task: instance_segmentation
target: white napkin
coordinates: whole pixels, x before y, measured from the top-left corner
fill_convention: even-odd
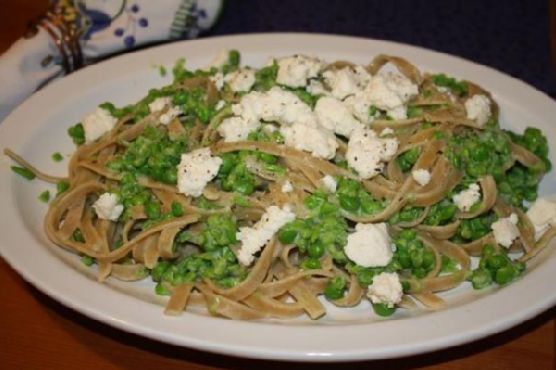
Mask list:
[[[62,14],[65,20],[75,26],[80,35],[79,41],[83,55],[85,64],[89,63],[114,53],[123,52],[148,43],[170,39],[193,38],[213,25],[219,15],[222,5],[222,0],[67,0],[51,1],[51,9],[58,14]],[[14,108],[35,91],[53,79],[64,75],[62,64],[62,58],[54,40],[45,29],[39,28],[38,32],[31,38],[23,38],[14,43],[0,58],[0,121],[4,119]]]

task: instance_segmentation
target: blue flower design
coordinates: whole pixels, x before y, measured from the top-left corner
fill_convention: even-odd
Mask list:
[[[123,43],[126,48],[133,48],[136,44],[136,35],[137,27],[146,28],[149,26],[149,22],[148,18],[144,16],[138,17],[141,10],[138,4],[135,3],[126,8],[124,12],[127,17],[127,22],[125,28],[120,27],[115,29],[113,34],[117,37],[122,38]]]

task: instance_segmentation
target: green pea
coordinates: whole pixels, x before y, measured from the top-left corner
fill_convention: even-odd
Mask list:
[[[237,66],[240,64],[240,60],[241,58],[240,53],[236,50],[231,50],[228,55],[228,64],[233,66]]]
[[[183,216],[184,212],[183,207],[181,204],[181,203],[174,201],[171,205],[171,211],[173,216],[175,217],[179,217]]]
[[[219,174],[224,175],[228,175],[237,164],[238,162],[237,156],[231,153],[227,153],[219,157],[222,159],[222,163],[219,169]]]
[[[165,183],[172,184],[176,184],[177,182],[177,170],[174,168],[170,168],[165,171],[162,179]]]
[[[490,273],[485,269],[476,269],[478,270],[474,270],[471,278],[471,282],[474,289],[482,289],[488,286],[492,283],[492,277]]]
[[[75,145],[81,145],[86,142],[85,141],[85,134],[84,129],[81,123],[79,123],[73,126],[72,126],[67,130],[68,134],[72,139]]]
[[[297,230],[285,227],[280,230],[278,234],[279,239],[282,244],[293,244],[298,234]]]
[[[277,162],[278,158],[278,157],[275,156],[267,153],[259,153],[258,158],[259,156],[259,159],[266,163],[270,164],[274,164]]]
[[[148,218],[152,219],[156,219],[160,217],[161,212],[160,205],[157,201],[152,201],[145,204],[145,212]]]
[[[330,280],[325,288],[324,293],[325,297],[330,300],[336,300],[342,298],[344,294],[346,287],[346,280],[341,276],[337,276]]]
[[[418,268],[422,266],[423,262],[423,250],[421,249],[418,249],[410,251],[410,257],[412,265],[414,268]]]
[[[396,308],[395,306],[389,307],[388,305],[381,303],[373,303],[373,309],[376,314],[383,317],[387,317],[392,315],[395,312]]]
[[[487,263],[487,267],[492,270],[497,270],[507,265],[508,265],[508,258],[502,255],[494,255],[492,256],[491,256],[486,259]]]
[[[301,268],[305,270],[317,269],[321,268],[321,264],[319,259],[313,258],[308,258],[301,262]]]
[[[373,269],[367,268],[362,268],[356,272],[356,274],[361,286],[367,286],[371,284],[373,279],[376,274],[376,273]]]
[[[429,250],[427,250],[424,252],[423,259],[423,267],[427,269],[431,269],[434,267],[436,260],[435,261],[435,256],[433,252]]]
[[[511,265],[507,265],[502,267],[497,270],[495,276],[495,280],[497,284],[502,285],[506,284],[510,282],[514,279],[515,273],[514,269]]]
[[[349,211],[353,212],[357,211],[360,207],[360,202],[359,198],[345,195],[344,196],[343,194],[339,196],[339,202],[342,208]]]
[[[325,249],[323,245],[319,243],[314,243],[309,246],[307,251],[308,251],[309,256],[313,258],[319,258],[323,256],[325,251]]]
[[[80,229],[78,228],[77,230],[76,228],[72,234],[72,237],[74,241],[81,243],[85,243],[85,239]]]
[[[94,258],[87,255],[85,255],[81,257],[81,263],[84,265],[88,267],[92,266],[95,262],[95,260]]]
[[[46,203],[50,200],[50,193],[47,189],[40,194],[38,198],[41,202]]]
[[[244,195],[249,195],[253,193],[255,189],[254,185],[251,181],[247,180],[239,180],[234,184],[233,188],[235,192],[236,191]]]
[[[164,284],[161,282],[160,282],[156,284],[155,289],[155,293],[158,295],[169,295],[171,294],[169,290],[165,288]]]

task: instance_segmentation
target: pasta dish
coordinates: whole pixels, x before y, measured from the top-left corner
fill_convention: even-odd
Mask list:
[[[499,127],[499,107],[490,93],[477,84],[442,74],[425,73],[401,57],[378,55],[366,66],[344,61],[328,63],[316,57],[301,55],[273,58],[260,69],[241,65],[238,51],[221,52],[209,67],[189,71],[182,59],[172,68],[173,83],[150,92],[138,102],[120,108],[107,101],[67,131],[77,146],[69,161],[67,178],[45,175],[8,148],[4,152],[22,167],[11,167],[20,175],[57,184],[58,193],[51,201],[47,191],[40,199],[51,202],[44,220],[44,232],[53,243],[81,256],[83,263],[96,269],[99,281],[111,278],[127,281],[150,279],[156,283],[155,294],[168,296],[165,314],[178,315],[189,307],[202,306],[215,316],[245,320],[269,318],[286,319],[305,315],[314,320],[326,314],[325,300],[338,307],[352,307],[368,299],[376,315],[390,316],[398,309],[426,308],[439,309],[446,304],[438,293],[466,284],[476,289],[509,284],[522,276],[529,260],[545,248],[556,234],[556,201],[537,197],[538,184],[551,167],[546,136],[534,127],[517,134]]]

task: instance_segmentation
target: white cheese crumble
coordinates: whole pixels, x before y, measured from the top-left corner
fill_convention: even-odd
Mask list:
[[[477,183],[473,183],[466,189],[454,195],[452,198],[453,201],[460,211],[466,212],[470,210],[472,206],[478,202],[481,198],[480,186]]]
[[[556,226],[556,201],[543,198],[538,198],[533,204],[527,212],[527,215],[535,228],[536,234],[537,241],[547,229],[552,226]]]
[[[338,99],[331,97],[321,97],[317,102],[314,109],[315,114],[320,124],[325,128],[333,131],[338,134],[348,138],[355,129],[362,126],[360,122],[356,119],[355,119],[346,105]]]
[[[360,65],[353,67],[350,66],[339,69],[329,70],[323,73],[323,78],[325,82],[330,88],[333,96],[339,99],[343,99],[348,96],[356,93],[364,89],[370,81],[371,77],[367,71]]]
[[[386,111],[388,115],[395,119],[403,119],[407,118],[406,109],[406,105],[412,97],[418,94],[418,86],[412,83],[410,79],[399,73],[388,72],[375,75],[371,80],[365,91],[369,103],[382,110]]]
[[[348,148],[346,154],[347,161],[350,167],[356,170],[361,179],[369,179],[381,172],[384,167],[384,162],[390,160],[395,154],[397,150],[399,142],[396,138],[379,138],[373,130],[364,128],[357,128],[352,133],[348,143]]]
[[[313,121],[305,123],[297,122],[290,126],[282,126],[280,129],[281,134],[284,136],[285,144],[298,150],[310,152],[313,156],[321,158],[330,159],[334,157],[338,146],[335,136],[333,132],[319,126],[319,124]]]
[[[496,242],[504,247],[508,248],[512,245],[514,240],[520,235],[519,229],[517,227],[518,220],[518,216],[513,212],[509,217],[501,218],[494,222],[491,226]]]
[[[310,107],[298,98],[293,92],[286,91],[276,86],[266,92],[259,92],[253,91],[243,96],[238,104],[232,105],[232,110],[235,115],[241,116],[247,120],[252,121],[257,121],[261,120],[278,122],[282,124],[290,125],[296,122],[301,122],[314,121],[315,117]]]
[[[388,127],[386,127],[380,132],[380,136],[382,137],[392,135],[394,134],[394,130],[392,128]]]
[[[288,180],[282,184],[281,191],[284,193],[288,193],[293,191],[294,189],[292,183]]]
[[[201,148],[185,154],[182,154],[180,163],[177,167],[177,184],[179,192],[189,196],[197,197],[201,195],[207,183],[211,181],[217,174],[222,161],[221,157],[213,157],[211,154],[210,148]]]
[[[347,242],[344,251],[349,259],[358,265],[364,267],[376,267],[385,266],[391,261],[393,254],[390,237],[385,223],[369,224],[358,223],[355,228],[355,232],[348,235]]]
[[[241,246],[237,253],[237,258],[243,265],[248,266],[253,262],[255,254],[261,250],[262,248],[282,226],[295,219],[295,215],[287,205],[282,208],[275,206],[270,206],[266,208],[265,212],[257,223],[251,227],[241,227],[236,235],[237,240],[241,242]]]
[[[316,77],[325,64],[320,60],[316,58],[300,55],[295,55],[293,56],[282,58],[277,61],[278,65],[278,70],[276,79],[277,83],[291,87],[306,87],[308,79]]]
[[[170,105],[172,101],[170,97],[158,97],[152,102],[148,104],[149,110],[151,113],[161,111],[166,107],[164,106]]]
[[[163,125],[167,125],[168,124],[182,113],[181,109],[177,106],[173,106],[169,108],[168,109],[165,113],[161,114],[159,119],[160,121]]]
[[[335,193],[337,188],[337,183],[335,179],[330,175],[325,175],[321,180],[321,182],[323,186],[327,191],[331,193]]]
[[[218,132],[225,142],[231,142],[242,141],[247,139],[249,133],[258,129],[260,125],[260,121],[251,121],[247,120],[242,117],[235,116],[224,119],[217,129]]]
[[[162,124],[166,125],[170,123],[171,121],[182,113],[180,108],[176,106],[171,106],[172,102],[171,98],[167,97],[159,97],[148,105],[150,113],[162,111],[166,106],[170,106],[166,112],[160,115],[159,119]]]
[[[326,90],[324,86],[320,81],[314,79],[310,79],[308,84],[306,88],[306,91],[313,95],[329,95],[329,91]]]
[[[403,289],[397,273],[389,272],[383,272],[373,277],[372,283],[368,288],[367,297],[375,304],[384,304],[391,308],[395,305],[401,302],[403,295]]]
[[[228,84],[231,90],[235,92],[246,92],[251,89],[255,82],[255,71],[250,68],[242,68],[228,74],[224,77],[224,81]]]
[[[424,169],[417,169],[412,171],[412,176],[413,178],[419,185],[424,186],[428,184],[430,182],[431,178],[431,174],[428,170]]]
[[[465,101],[465,106],[467,114],[467,118],[475,121],[478,126],[481,127],[487,122],[491,114],[490,99],[486,96],[482,94],[476,94],[470,98]]]
[[[82,123],[84,131],[86,143],[92,142],[96,140],[106,133],[113,129],[117,121],[117,119],[111,115],[109,111],[105,109],[98,107],[94,112],[87,115],[82,119]]]
[[[370,110],[371,104],[368,100],[367,96],[365,95],[364,90],[353,95],[347,97],[344,101],[344,103],[355,117],[360,121],[367,124],[371,123],[376,117],[370,115]]]
[[[225,105],[227,103],[223,100],[219,100],[215,106],[215,110],[217,111],[221,110]]]
[[[123,205],[119,204],[119,200],[117,194],[105,192],[99,196],[99,197],[92,206],[94,209],[99,219],[103,219],[107,220],[114,221],[118,220],[124,209]]]
[[[216,89],[220,91],[223,88],[224,84],[224,76],[222,72],[218,72],[208,78],[215,84]]]

